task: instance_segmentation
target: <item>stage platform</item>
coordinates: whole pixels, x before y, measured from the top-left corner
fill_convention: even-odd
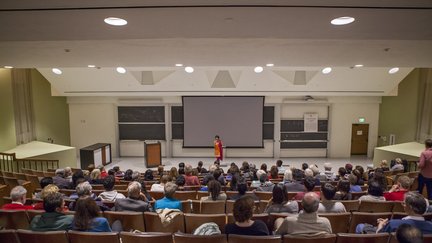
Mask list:
[[[418,161],[420,156],[421,152],[425,150],[425,145],[421,143],[415,142],[408,142],[410,143],[405,143],[387,146],[379,147],[375,148],[373,162],[375,166],[379,165],[381,161],[385,159],[390,163],[390,161],[396,158],[406,159],[408,161]]]
[[[30,158],[39,159],[46,159],[59,160],[59,167],[62,168],[69,166],[72,167],[77,167],[76,150],[74,147],[65,146],[61,145],[48,143],[37,141],[32,141],[32,142],[25,144],[20,145],[10,150],[3,152],[6,153],[15,153],[17,159],[26,159]]]

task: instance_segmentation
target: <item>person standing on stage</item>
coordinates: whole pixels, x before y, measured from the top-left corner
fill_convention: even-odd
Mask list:
[[[223,146],[222,141],[221,141],[219,136],[217,134],[215,137],[214,144],[215,156],[217,161],[219,162],[219,161],[223,160]]]
[[[419,162],[418,163],[418,167],[420,171],[418,178],[418,190],[420,194],[422,194],[423,188],[426,183],[428,198],[430,201],[432,198],[432,139],[427,139],[425,142],[425,150],[421,153]]]

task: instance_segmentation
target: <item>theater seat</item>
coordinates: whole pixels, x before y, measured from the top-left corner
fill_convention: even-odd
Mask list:
[[[338,202],[340,202],[344,205],[347,212],[351,212],[358,211],[360,205],[360,201],[358,200],[345,200],[341,201]]]
[[[46,211],[44,210],[27,210],[27,214],[29,221],[30,222],[31,222],[33,218],[37,215],[40,215]]]
[[[335,243],[337,238],[335,234],[327,234],[329,235],[325,235],[314,237],[301,237],[288,235],[284,235],[283,238],[283,243]]]
[[[319,214],[319,216],[327,218],[330,222],[332,227],[332,231],[334,234],[339,233],[348,233],[350,222],[351,217],[351,213],[322,213],[324,214]]]
[[[23,243],[50,243],[48,242],[57,243],[69,243],[69,242],[66,231],[60,231],[42,232],[38,232],[27,230],[18,230],[17,233],[20,242]]]
[[[109,232],[85,232],[73,231],[69,231],[68,234],[69,240],[70,238],[70,243],[120,243],[119,237],[119,233]]]
[[[196,200],[197,194],[197,192],[195,191],[176,191],[173,197],[178,200],[182,201],[183,200]]]
[[[119,220],[121,223],[124,231],[129,231],[134,230],[145,231],[144,220],[143,213],[141,212],[128,212],[124,211],[120,212],[106,211],[102,214],[108,220],[110,225],[112,225],[114,221]]]
[[[138,233],[125,232],[121,232],[120,234],[121,242],[124,243],[171,243],[173,242],[173,238],[171,233],[150,232],[142,233],[136,234]]]
[[[361,201],[360,203],[359,210],[357,211],[362,212],[380,213],[383,212],[392,212],[394,204],[393,202],[381,201]]]
[[[226,221],[226,215],[224,214],[186,214],[184,215],[185,219],[185,232],[189,234],[193,233],[194,230],[200,226],[205,223],[212,222],[216,223],[219,227],[222,233],[224,233],[225,229]]]
[[[201,235],[183,234],[178,233],[174,234],[174,242],[177,243],[227,243],[226,235],[225,234],[215,235]]]
[[[0,230],[0,242],[5,243],[19,243],[19,241],[17,237],[16,232],[15,230]]]
[[[337,239],[336,243],[371,243],[369,242],[378,243],[387,243],[389,239],[389,234],[387,233],[379,233],[377,234],[337,234]]]
[[[199,214],[197,213],[204,214],[221,214],[225,213],[225,201],[200,201],[194,200],[193,202],[192,200],[193,213]]]
[[[357,212],[353,212],[351,220],[349,233],[355,233],[356,226],[359,224],[363,223],[367,223],[376,226],[377,224],[377,219],[381,218],[385,219],[386,218],[391,219],[392,215],[392,213],[369,213]]]
[[[158,214],[151,212],[145,212],[144,215],[144,219],[147,233],[148,232],[159,232],[174,233],[179,231],[181,232],[185,232],[185,227],[184,214],[182,213],[175,217],[172,223],[167,226],[163,226],[159,217]]]
[[[228,243],[251,243],[249,242],[258,243],[280,243],[281,241],[281,236],[259,236],[239,235],[231,234],[229,235],[228,236]]]
[[[268,200],[272,199],[272,192],[266,192],[260,191],[256,191],[255,194],[260,200]]]
[[[4,227],[6,229],[28,229],[29,227],[29,220],[27,214],[25,210],[0,210],[0,226]]]

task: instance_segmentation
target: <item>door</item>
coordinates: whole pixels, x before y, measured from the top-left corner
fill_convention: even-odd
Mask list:
[[[351,150],[351,155],[367,155],[368,145],[368,140],[369,124],[352,124],[352,129]]]

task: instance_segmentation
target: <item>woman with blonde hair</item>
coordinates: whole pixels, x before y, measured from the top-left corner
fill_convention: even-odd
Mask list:
[[[55,185],[54,184],[50,184],[46,186],[41,190],[40,196],[42,200],[50,194],[57,193],[59,192],[59,188]],[[33,205],[33,206],[35,210],[44,210],[43,203],[44,202],[39,202]]]
[[[101,178],[101,171],[98,169],[93,169],[91,173],[90,174],[90,184],[103,184],[103,180]]]

